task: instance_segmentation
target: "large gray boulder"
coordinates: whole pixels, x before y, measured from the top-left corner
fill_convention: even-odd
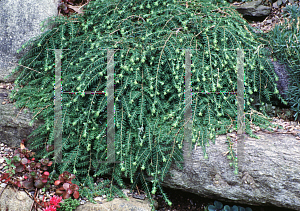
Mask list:
[[[0,1],[0,44],[0,82],[11,82],[15,80],[16,76],[12,77],[8,79],[4,79],[5,76],[9,75],[12,71],[17,65],[11,63],[18,63],[18,61],[25,53],[28,49],[18,54],[16,52],[24,44],[31,39],[41,34],[41,28],[40,24],[45,20],[47,22],[49,17],[57,16],[58,12],[57,6],[58,4],[58,0],[42,0],[38,1],[28,0],[7,0],[5,1]]]
[[[41,24],[45,19],[45,25],[51,17],[57,16],[58,12],[57,6],[58,4],[58,0],[41,0],[37,1],[31,0],[6,0],[0,2],[0,83],[0,141],[12,147],[19,146],[22,139],[26,138],[42,122],[36,123],[31,126],[29,124],[33,115],[29,112],[25,113],[27,109],[19,110],[12,104],[8,101],[10,91],[13,87],[13,83],[17,77],[17,73],[6,79],[5,77],[11,73],[13,69],[17,67],[18,61],[24,54],[30,50],[29,48],[21,51],[18,55],[16,51],[22,47],[26,42],[41,34]],[[49,26],[45,30],[49,29],[53,26]]]
[[[173,162],[169,171],[173,176],[167,175],[162,183],[163,186],[182,190],[196,194],[202,197],[217,199],[233,203],[238,203],[247,205],[266,206],[273,205],[279,207],[289,208],[295,210],[300,210],[300,148],[300,144],[299,139],[290,134],[283,134],[277,133],[271,134],[260,131],[256,134],[260,139],[251,138],[246,134],[244,141],[244,152],[243,161],[239,161],[240,166],[238,175],[234,175],[234,170],[228,163],[233,162],[227,159],[228,146],[226,142],[226,135],[221,135],[216,139],[215,143],[206,148],[208,156],[208,160],[204,158],[202,148],[193,149],[191,159],[184,161],[184,169],[180,170]],[[147,177],[150,182],[154,177]],[[227,134],[233,136],[235,134]]]

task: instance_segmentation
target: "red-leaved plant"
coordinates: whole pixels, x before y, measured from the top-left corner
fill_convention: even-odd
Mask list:
[[[56,208],[60,208],[59,202],[60,203],[62,199],[62,197],[58,197],[54,195],[54,196],[50,198],[50,202],[44,202],[43,201],[43,206],[47,208],[43,209],[43,211],[56,211]],[[44,197],[43,200],[44,201]]]
[[[35,189],[35,193],[39,189],[44,188],[45,190],[51,187],[50,184],[54,182],[49,179],[49,173],[46,169],[51,166],[52,162],[48,158],[42,159],[38,162],[35,162],[35,158],[31,158],[35,153],[27,149],[24,144],[26,140],[24,138],[21,143],[21,148],[15,150],[12,159],[5,158],[7,165],[3,168],[8,170],[0,176],[0,182],[4,182],[8,184],[11,184],[20,188],[31,189]],[[42,202],[40,203],[37,201],[34,193],[34,201],[39,205],[44,208],[46,208],[45,211],[56,211],[56,208],[60,207],[59,203],[63,197],[63,199],[68,199],[72,193],[75,199],[79,199],[79,194],[78,190],[79,188],[76,184],[72,184],[71,180],[75,178],[75,175],[69,173],[66,171],[60,175],[58,180],[54,181],[56,186],[60,186],[56,191],[57,195],[64,195],[61,197],[57,197],[55,196],[51,198],[50,202],[44,202],[44,197]],[[54,150],[54,146],[50,145],[52,146],[47,146],[46,150],[49,152]],[[21,175],[23,173],[24,177],[16,177]]]
[[[38,189],[43,188],[50,188],[50,179],[48,182],[49,173],[46,169],[51,166],[52,162],[48,158],[42,159],[38,162],[35,162],[35,158],[30,159],[31,153],[27,148],[20,149],[20,148],[16,150],[15,149],[14,154],[12,159],[6,159],[7,166],[3,169],[10,169],[5,173],[0,176],[0,181],[5,180],[4,183],[9,183],[21,188],[31,189],[38,188]],[[13,176],[18,173],[23,173],[24,177],[24,180],[19,178],[13,178]]]
[[[71,195],[73,192],[73,197],[76,199],[80,198],[79,197],[79,191],[78,193],[79,188],[78,185],[74,184],[70,181],[75,178],[75,175],[66,171],[59,175],[58,181],[57,179],[53,184],[60,187],[56,189],[56,195],[62,196],[63,199],[68,199]]]

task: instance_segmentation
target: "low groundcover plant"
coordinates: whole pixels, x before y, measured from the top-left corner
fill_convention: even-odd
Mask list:
[[[60,208],[59,202],[60,203],[62,199],[62,197],[58,197],[54,195],[55,196],[51,197],[50,202],[44,202],[44,203],[46,206],[46,208],[42,210],[45,211],[54,211],[58,210],[55,208]]]
[[[41,162],[35,162],[35,158],[30,158],[35,153],[33,153],[25,147],[23,147],[15,150],[12,159],[6,158],[5,159],[7,165],[3,169],[7,171],[0,176],[0,181],[9,184],[13,185],[20,188],[24,188],[28,190],[33,190],[37,193],[38,189],[42,189],[43,192],[50,188],[53,183],[57,187],[55,192],[56,196],[51,197],[50,202],[44,202],[45,194],[41,203],[37,201],[34,193],[34,201],[46,211],[56,211],[61,205],[60,204],[62,199],[69,199],[72,194],[75,199],[79,199],[79,189],[78,185],[72,183],[72,181],[76,176],[66,171],[59,175],[57,180],[55,182],[49,178],[50,173],[46,170],[52,165],[52,161],[49,161],[49,158],[44,158],[39,161]],[[76,203],[68,201],[69,205],[64,207],[63,209],[59,209],[57,210],[71,210],[75,207],[79,205],[79,202]],[[20,146],[24,145],[25,140],[23,139]]]

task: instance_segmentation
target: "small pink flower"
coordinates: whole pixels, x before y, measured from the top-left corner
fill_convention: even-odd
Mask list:
[[[61,203],[62,197],[59,197],[54,195],[50,200],[50,202],[53,206],[57,206],[58,205],[59,206],[60,201]]]
[[[56,207],[52,206],[48,206],[50,207],[45,207],[47,208],[42,210],[44,211],[56,211]]]

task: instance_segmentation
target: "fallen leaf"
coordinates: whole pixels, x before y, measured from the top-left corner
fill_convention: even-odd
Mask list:
[[[24,144],[24,143],[21,142],[20,145],[21,150],[22,149],[26,148]]]
[[[83,6],[77,6],[67,5],[68,7],[72,9],[79,14],[85,14],[83,13],[85,12],[81,11],[81,7]]]

